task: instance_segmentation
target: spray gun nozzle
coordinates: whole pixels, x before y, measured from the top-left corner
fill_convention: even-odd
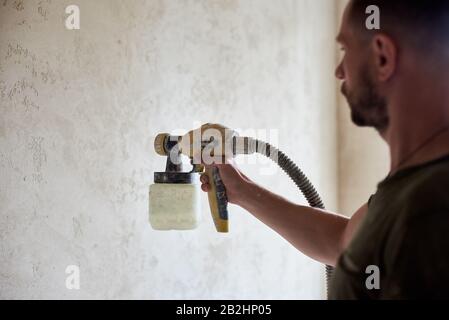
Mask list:
[[[162,155],[160,156],[165,156],[169,155],[173,148],[178,147],[179,144],[183,137],[179,136],[173,136],[169,134],[163,133],[157,135],[154,141],[154,148],[157,154]]]

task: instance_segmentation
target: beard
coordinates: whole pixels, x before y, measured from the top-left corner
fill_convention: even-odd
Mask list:
[[[368,67],[366,67],[361,70],[360,77],[360,85],[355,89],[349,92],[345,86],[342,87],[342,93],[346,98],[351,110],[351,117],[354,124],[361,127],[373,127],[379,131],[385,130],[389,126],[389,121],[386,98],[381,95],[371,76]]]

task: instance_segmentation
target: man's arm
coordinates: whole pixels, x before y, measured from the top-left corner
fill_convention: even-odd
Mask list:
[[[220,174],[227,191],[229,201],[242,207],[279,234],[300,251],[313,259],[329,265],[335,265],[341,253],[350,241],[359,223],[366,211],[366,205],[359,209],[354,216],[350,219],[341,215],[310,207],[297,205],[273,193],[254,183],[232,165],[219,165]],[[207,176],[202,176],[203,191],[209,191]]]

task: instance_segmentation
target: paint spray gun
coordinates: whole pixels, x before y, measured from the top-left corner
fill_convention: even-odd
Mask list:
[[[182,136],[172,136],[168,134],[159,134],[155,139],[154,147],[157,154],[167,157],[166,172],[155,172],[154,177],[155,184],[150,187],[150,221],[153,228],[159,230],[187,230],[196,228],[200,219],[200,208],[198,180],[200,174],[205,173],[209,178],[211,189],[208,193],[210,209],[216,230],[221,233],[226,233],[229,229],[228,204],[225,187],[216,167],[205,167],[204,164],[225,163],[229,159],[239,154],[247,154],[254,153],[255,149],[248,138],[242,138],[234,131],[217,124],[206,124],[197,129],[189,132]],[[193,167],[191,172],[183,172],[181,155],[189,157]]]

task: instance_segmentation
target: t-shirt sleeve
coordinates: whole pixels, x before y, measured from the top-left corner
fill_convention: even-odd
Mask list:
[[[397,245],[388,253],[392,259],[390,265],[387,276],[382,283],[382,299],[436,299],[449,298],[449,289],[447,286],[449,282],[449,211],[443,210],[442,211],[424,212],[405,223],[399,230],[402,230],[396,236]]]

